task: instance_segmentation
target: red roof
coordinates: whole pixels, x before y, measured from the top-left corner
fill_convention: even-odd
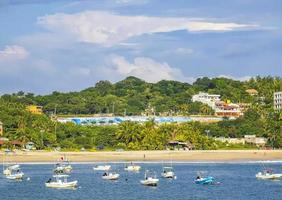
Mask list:
[[[11,144],[14,145],[23,145],[23,143],[22,142],[17,140],[15,140],[11,141]]]

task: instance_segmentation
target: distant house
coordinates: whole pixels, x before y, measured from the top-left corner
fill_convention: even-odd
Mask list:
[[[11,144],[16,148],[22,148],[24,144],[23,143],[23,142],[16,140],[14,140],[9,143]]]
[[[33,142],[29,142],[25,144],[25,149],[30,150],[35,150],[36,148],[35,149],[35,144]]]
[[[26,110],[30,112],[31,113],[40,115],[43,114],[43,107],[41,106],[34,105],[30,105],[26,107]]]
[[[245,144],[245,139],[243,138],[232,138],[218,137],[219,138],[215,138],[215,140],[220,142],[232,144]]]
[[[244,136],[245,142],[245,143],[250,144],[252,144],[260,147],[264,147],[266,145],[267,141],[267,139],[262,137],[256,137],[256,135],[246,135]]]
[[[177,150],[192,150],[196,147],[194,145],[189,142],[175,141],[170,141],[167,145],[167,149],[172,150],[170,149]]]
[[[220,95],[216,94],[211,94],[200,92],[201,93],[192,96],[192,102],[200,102],[208,105],[212,108],[214,109],[215,107],[215,103],[219,101],[220,101]]]
[[[274,95],[274,109],[278,110],[282,109],[282,92],[275,92]]]
[[[245,90],[249,95],[254,96],[258,95],[258,91],[254,89],[248,89],[246,90]]]
[[[7,138],[1,137],[0,140],[0,147],[1,147],[5,144],[9,142],[9,139]]]

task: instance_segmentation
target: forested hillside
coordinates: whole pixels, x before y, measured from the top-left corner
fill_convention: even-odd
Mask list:
[[[0,119],[4,126],[4,136],[12,140],[19,140],[24,142],[33,141],[38,149],[60,147],[64,149],[91,149],[102,146],[108,149],[114,149],[119,148],[136,150],[145,149],[165,149],[168,141],[173,140],[187,141],[194,145],[196,149],[210,149],[227,148],[214,140],[211,136],[216,137],[222,136],[229,137],[241,137],[246,134],[254,134],[268,138],[268,145],[277,148],[282,147],[282,112],[273,110],[273,92],[282,90],[282,77],[257,77],[248,81],[242,82],[224,78],[201,78],[192,84],[170,81],[161,81],[155,84],[145,82],[135,77],[129,77],[114,84],[107,81],[100,81],[94,86],[78,92],[63,93],[57,92],[44,96],[21,92],[10,94],[2,95],[0,99]],[[196,122],[177,124],[156,124],[153,119],[143,124],[131,122],[125,122],[115,126],[78,126],[71,123],[63,124],[51,120],[49,114],[54,112],[56,107],[58,114],[76,114],[113,113],[117,115],[122,115],[126,109],[127,114],[137,115],[144,111],[149,105],[155,108],[157,113],[172,112],[185,115],[196,114],[210,114],[211,110],[203,109],[206,105],[191,102],[191,96],[201,91],[220,94],[223,100],[230,100],[234,102],[251,102],[251,108],[241,117],[235,120],[226,119],[220,122],[208,124]],[[44,105],[45,115],[35,115],[26,111],[25,107],[30,104]],[[258,96],[251,96],[244,91],[252,87],[258,91]],[[209,136],[206,135],[206,130],[209,130]]]

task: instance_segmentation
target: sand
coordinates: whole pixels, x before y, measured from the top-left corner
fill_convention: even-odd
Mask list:
[[[72,162],[102,162],[121,161],[119,162],[128,161],[171,161],[199,162],[206,162],[245,161],[251,161],[282,160],[282,150],[214,150],[212,151],[137,151],[107,152],[103,151],[99,152],[58,152],[36,151],[32,151],[28,152],[18,151],[14,153],[10,153],[4,157],[5,160],[11,162],[25,163],[36,162],[54,162],[64,155]],[[1,161],[3,158],[4,152],[1,152],[0,155]]]

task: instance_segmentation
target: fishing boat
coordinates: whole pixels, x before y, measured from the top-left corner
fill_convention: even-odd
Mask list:
[[[165,178],[176,178],[173,168],[174,167],[163,167],[163,172],[162,170],[161,176]]]
[[[8,175],[6,175],[6,178],[12,180],[22,180],[24,177],[24,173],[19,170],[15,171],[17,172],[13,171],[12,172],[12,173]]]
[[[46,187],[53,188],[75,188],[77,186],[78,182],[79,181],[74,181],[68,182],[67,179],[69,176],[70,175],[55,175],[52,177],[56,179],[54,180],[53,180],[50,178],[45,184]]]
[[[66,156],[62,157],[61,157],[59,162],[57,163],[56,164],[54,170],[53,170],[55,174],[58,174],[71,173],[73,168],[72,167],[69,162],[65,157]]]
[[[197,176],[196,180],[195,181],[196,184],[205,185],[209,184],[213,184],[214,182],[214,178],[210,176],[206,177]]]
[[[132,162],[130,165],[126,165],[124,169],[126,171],[131,171],[136,172],[140,171],[141,167],[141,166],[133,164]]]
[[[276,180],[281,178],[282,176],[282,174],[274,173],[274,171],[270,169],[267,170],[263,170],[262,172],[258,172],[256,175],[257,180],[258,179],[271,180]]]
[[[93,170],[96,171],[107,171],[111,169],[111,165],[97,165],[93,167]]]
[[[145,171],[144,180],[140,180],[140,182],[142,185],[149,186],[157,186],[159,181],[160,180],[156,178],[156,175],[151,172],[147,170]]]
[[[117,180],[118,179],[120,175],[118,173],[114,172],[105,172],[102,176],[103,179],[108,180]]]
[[[14,180],[19,180],[23,179],[24,175],[24,174],[21,170],[20,165],[17,164],[8,166],[4,169],[3,168],[3,173],[6,177],[7,179]]]
[[[3,175],[8,176],[6,175],[11,175],[13,171],[19,170],[20,169],[20,165],[16,164],[7,166],[5,167],[3,163]]]

